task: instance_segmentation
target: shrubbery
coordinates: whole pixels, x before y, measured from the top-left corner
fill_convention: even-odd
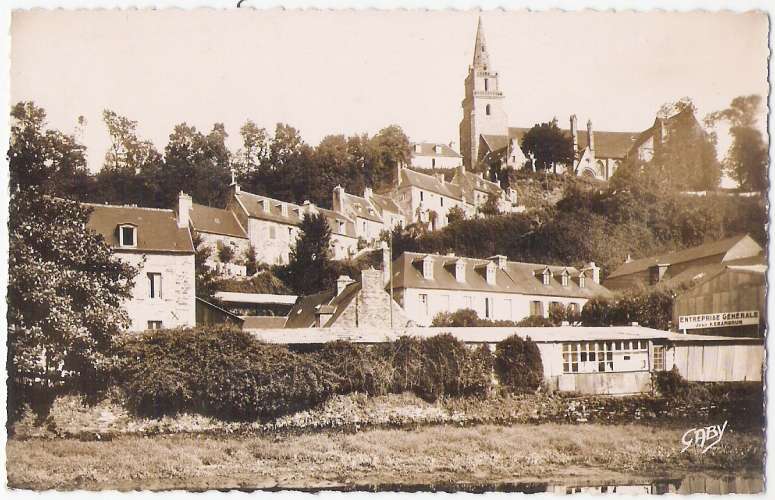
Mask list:
[[[555,315],[553,318],[545,318],[542,316],[528,316],[519,321],[499,320],[492,320],[480,318],[475,310],[467,308],[465,309],[459,309],[453,312],[439,312],[433,319],[431,326],[436,327],[539,327],[558,326],[570,316],[564,313],[560,316]],[[565,307],[561,309],[565,312]],[[574,314],[574,318],[579,315]]]
[[[685,394],[688,391],[689,385],[688,381],[681,375],[676,367],[673,367],[673,369],[669,371],[658,371],[653,375],[655,388],[662,395],[668,397],[673,397]]]
[[[332,394],[336,384],[336,376],[326,369],[326,365],[314,362],[309,357],[291,353],[283,346],[260,343],[246,333],[228,328],[197,328],[191,329],[152,331],[129,339],[121,346],[121,361],[118,366],[120,375],[119,382],[125,393],[128,405],[137,414],[153,417],[185,411],[214,416],[228,420],[252,420],[258,418],[270,418],[317,404]]]
[[[585,304],[580,317],[582,323],[586,326],[597,326],[628,325],[635,321],[642,326],[665,330],[669,330],[672,323],[673,293],[670,289],[657,288],[657,289],[619,296],[613,299],[597,297],[590,300]]]
[[[259,342],[246,333],[225,327],[151,331],[127,339],[121,344],[116,369],[116,380],[124,395],[128,409],[141,416],[156,417],[184,412],[198,413],[227,420],[267,419],[313,406],[335,393],[345,394],[359,392],[371,395],[411,392],[430,402],[444,396],[485,396],[491,391],[494,358],[486,344],[472,350],[449,333],[426,338],[403,336],[394,341],[371,346],[336,340],[320,346],[310,345],[307,353],[290,352],[287,347]],[[503,386],[510,392],[534,391],[543,378],[539,350],[532,341],[512,337],[498,344],[497,372]]]
[[[494,368],[501,385],[506,391],[516,393],[533,392],[543,383],[543,366],[540,352],[536,344],[528,337],[524,339],[514,335],[503,340],[497,344],[495,352]]]

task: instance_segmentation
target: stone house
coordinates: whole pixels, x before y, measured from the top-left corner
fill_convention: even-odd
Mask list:
[[[607,296],[611,293],[600,284],[600,269],[592,262],[584,269],[507,261],[505,256],[495,256],[488,259],[477,259],[447,255],[423,254],[406,252],[395,260],[392,265],[394,298],[404,309],[409,319],[418,325],[429,326],[438,313],[449,313],[462,309],[474,309],[481,319],[518,321],[530,316],[548,317],[550,306],[559,305],[580,312],[586,302],[596,296]]]
[[[357,252],[357,239],[354,222],[346,215],[317,207],[309,202],[300,205],[242,191],[236,183],[232,187],[232,193],[226,208],[233,213],[241,226],[246,229],[249,241],[255,249],[258,261],[271,264],[288,264],[290,256],[290,252],[300,233],[299,226],[306,213],[322,213],[331,229],[331,251],[334,259],[345,259]]]
[[[369,193],[368,188],[363,197],[357,196],[353,194],[347,193],[343,187],[338,185],[334,188],[332,205],[333,211],[347,215],[350,219],[354,221],[356,237],[368,243],[372,243],[378,240],[381,232],[385,229],[386,225],[380,212],[376,206],[367,197]]]
[[[465,199],[462,188],[457,184],[445,181],[443,174],[429,175],[398,166],[397,171],[397,185],[391,196],[406,218],[408,224],[417,223],[423,223],[428,225],[431,230],[439,230],[449,223],[448,214],[453,207],[458,207],[469,217],[474,215],[473,206]]]
[[[121,206],[84,204],[92,210],[86,227],[102,235],[117,257],[140,269],[132,288],[132,296],[124,305],[131,321],[129,331],[194,326],[196,318],[194,252],[187,214],[183,211],[179,217],[173,210]]]
[[[459,185],[462,188],[464,199],[469,201],[478,213],[493,195],[497,200],[497,207],[500,213],[510,213],[520,211],[517,201],[517,194],[515,190],[511,188],[504,190],[495,182],[484,179],[482,174],[476,174],[466,171],[465,167],[461,165],[456,171],[451,183]]]
[[[395,327],[406,327],[408,322],[406,315],[402,309],[385,290],[384,281],[384,274],[381,270],[369,269],[361,271],[361,282],[356,282],[346,276],[339,276],[336,289],[304,297],[300,297],[289,313],[284,328],[326,328],[330,327],[351,328],[376,328]]]
[[[200,245],[210,249],[210,253],[205,264],[222,275],[231,276],[246,276],[245,257],[251,245],[244,227],[240,223],[232,211],[193,203],[189,195],[180,192],[177,214],[188,214],[192,235],[196,237],[201,241]],[[231,255],[227,262],[223,262],[222,255],[228,255],[221,249],[229,246]]]
[[[462,156],[454,148],[454,143],[448,144],[420,142],[411,144],[411,157],[410,164],[412,167],[426,169],[438,169],[447,170],[456,168],[462,164]]]

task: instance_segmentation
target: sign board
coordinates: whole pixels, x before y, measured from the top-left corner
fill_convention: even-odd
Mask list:
[[[679,322],[678,326],[679,330],[691,329],[714,328],[748,325],[759,325],[759,311],[740,311],[738,312],[730,312],[707,314],[679,316]]]

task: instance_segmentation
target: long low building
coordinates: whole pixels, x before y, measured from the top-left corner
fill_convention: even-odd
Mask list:
[[[583,270],[570,267],[508,261],[506,257],[498,255],[487,259],[478,259],[448,255],[424,254],[405,252],[394,261],[392,270],[394,299],[403,307],[409,319],[422,326],[430,325],[437,314],[464,309],[474,309],[481,319],[518,321],[529,316],[547,317],[552,306],[560,306],[580,312],[586,302],[596,296],[607,296],[611,293],[599,283],[600,269],[592,262]]]
[[[286,329],[248,329],[258,340],[289,345],[308,344],[322,344],[336,339],[368,344],[378,344],[394,340],[403,335],[427,337],[443,333],[450,333],[472,348],[487,343],[494,352],[495,344],[512,335],[529,338],[536,342],[541,353],[545,380],[553,389],[590,394],[629,394],[650,392],[652,388],[652,373],[676,368],[683,377],[693,382],[761,381],[765,354],[762,339],[681,334],[637,326],[603,327],[561,327],[513,328],[488,327],[474,328],[433,328],[409,327],[400,329],[310,328]]]

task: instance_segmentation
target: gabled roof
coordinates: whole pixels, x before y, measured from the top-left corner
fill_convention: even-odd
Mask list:
[[[102,235],[107,243],[115,249],[123,251],[195,253],[188,228],[179,228],[174,210],[84,203],[82,204],[92,210],[87,223],[87,227]],[[137,229],[137,245],[133,247],[123,247],[119,246],[118,226],[122,224],[133,224]]]
[[[483,270],[486,265],[493,262],[489,260],[406,252],[398,257],[393,264],[393,289],[410,288],[480,291],[548,296],[590,298],[599,295],[611,295],[606,288],[590,279],[585,279],[585,286],[581,288],[578,282],[579,271],[572,267],[566,267],[572,278],[567,287],[563,287],[559,278],[566,266],[548,266],[541,264],[507,261],[503,269],[498,268],[494,285],[488,284]],[[421,260],[430,257],[433,268],[433,279],[423,279],[422,267],[418,265]],[[465,278],[463,282],[456,281],[453,264],[460,260],[465,263]],[[552,279],[549,285],[544,285],[540,275],[547,267],[556,277]]]
[[[640,134],[636,132],[621,132],[601,131],[593,130],[595,142],[595,154],[596,158],[610,158],[619,159],[624,158],[628,154],[636,140]],[[516,139],[520,146],[524,135],[531,129],[522,127],[509,127],[508,132],[508,136],[486,136],[489,144],[493,142],[499,146],[493,150],[508,146],[510,138]],[[578,151],[584,150],[588,145],[588,135],[586,130],[577,130]],[[569,129],[561,129],[568,137],[572,137]]]
[[[419,143],[411,143],[411,152],[412,156],[446,157],[462,158],[462,156],[448,145],[440,143],[434,143],[423,142]],[[435,150],[436,145],[441,148],[441,152],[436,154]],[[416,146],[420,145],[420,151],[416,152]]]
[[[246,239],[247,235],[234,214],[229,210],[217,208],[196,204],[192,204],[192,208],[190,211],[190,218],[194,231],[237,237]]]
[[[755,252],[758,247],[758,252],[762,251],[761,247],[748,235],[744,234],[682,250],[634,260],[623,264],[609,275],[608,279],[643,272],[658,264],[666,264],[670,265],[704,259],[715,256],[719,256],[719,262],[724,261],[724,256],[739,244],[744,243],[750,246]],[[753,255],[743,255],[748,258]],[[734,257],[743,257],[741,254]]]
[[[675,275],[661,281],[659,285],[671,288],[682,286],[687,287],[695,286],[712,278],[727,270],[731,272],[749,272],[757,274],[762,274],[766,272],[766,259],[763,254],[753,257],[738,259],[717,263],[708,264],[697,266],[693,266]]]
[[[366,199],[349,193],[344,192],[342,195],[343,206],[347,209],[351,210],[353,214],[357,217],[376,222],[382,223],[382,219],[380,218],[376,208]]]
[[[247,211],[249,216],[258,219],[271,221],[289,225],[298,225],[303,218],[304,214],[303,208],[295,204],[278,200],[264,196],[250,193],[244,191],[240,191],[234,195]],[[265,211],[263,205],[264,200],[269,200],[269,210]],[[283,215],[282,210],[283,203],[288,206],[287,215]]]
[[[235,194],[236,198],[245,208],[249,216],[258,219],[271,221],[293,226],[299,226],[304,217],[306,208],[293,203],[285,202],[267,197],[241,191]],[[323,214],[327,221],[332,233],[355,238],[355,229],[354,222],[346,215],[315,206],[314,210]],[[264,211],[263,200],[269,200],[269,211]],[[282,214],[282,203],[287,205],[287,216]],[[338,221],[344,222],[343,230],[339,229]]]
[[[382,213],[386,211],[399,215],[401,214],[400,208],[395,202],[392,198],[376,193],[372,193],[371,200],[378,210]]]
[[[288,318],[285,324],[285,328],[307,328],[315,326],[317,312],[322,309],[328,314],[332,315],[322,327],[327,327],[332,326],[361,289],[361,282],[353,282],[345,287],[341,294],[337,295],[335,289],[333,289],[308,296],[300,297],[289,313]]]
[[[479,177],[479,175],[466,171],[462,172],[458,168],[451,182],[457,184],[462,188],[463,192],[468,200],[473,200],[474,192],[475,190],[498,196],[502,194],[503,191],[497,183]]]
[[[443,183],[434,176],[421,173],[405,168],[401,168],[401,177],[398,189],[411,186],[415,187],[451,198],[459,200],[463,199],[463,193],[460,186],[447,182]]]

